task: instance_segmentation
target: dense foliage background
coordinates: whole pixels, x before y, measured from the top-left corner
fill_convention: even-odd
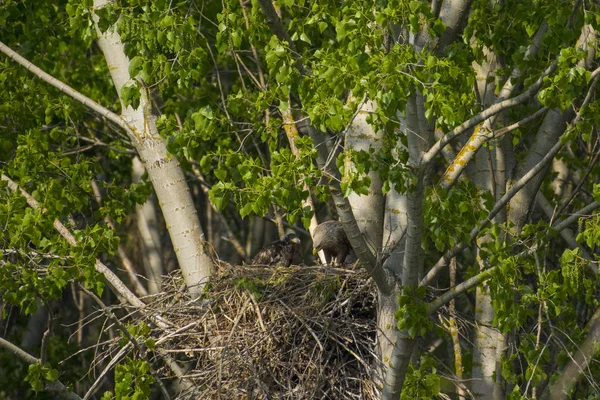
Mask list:
[[[358,264],[372,276],[378,304],[372,378],[384,398],[599,398],[597,349],[600,338],[598,263],[600,259],[600,153],[597,36],[600,17],[598,1],[318,1],[178,1],[6,0],[0,4],[0,41],[42,70],[128,121],[128,110],[140,111],[155,143],[163,143],[184,173],[201,226],[197,231],[165,222],[162,213],[189,209],[173,190],[173,203],[166,203],[156,187],[168,188],[153,176],[163,165],[138,155],[145,142],[107,117],[51,85],[7,56],[0,56],[0,288],[1,304],[0,398],[55,398],[47,386],[57,379],[82,398],[112,357],[98,358],[93,348],[104,340],[121,339],[123,348],[136,336],[144,348],[110,366],[98,396],[124,398],[159,396],[157,366],[144,353],[161,350],[156,339],[134,313],[119,311],[125,329],[94,310],[126,300],[132,307],[142,307],[104,278],[97,262],[105,263],[138,297],[161,292],[161,277],[181,267],[175,238],[182,231],[198,239],[215,263],[246,264],[257,250],[292,229],[304,240],[300,264],[313,265],[310,224],[336,218],[343,222]],[[129,80],[122,87],[116,83],[106,49],[96,41],[114,31],[121,37]],[[6,340],[39,359],[14,358]],[[57,230],[56,219],[76,238],[73,243]],[[20,191],[28,192],[40,205],[33,208]],[[256,281],[241,286],[256,294]],[[212,298],[210,284],[202,298]],[[167,388],[175,398],[181,388]]]

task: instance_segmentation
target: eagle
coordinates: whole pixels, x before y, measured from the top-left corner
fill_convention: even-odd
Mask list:
[[[261,249],[251,260],[251,265],[278,266],[290,267],[294,256],[299,250],[300,240],[294,233],[290,233],[281,239],[270,244]]]
[[[350,243],[343,228],[342,223],[338,221],[326,221],[317,226],[313,234],[313,252],[315,255],[318,251],[323,250],[327,264],[330,264],[332,259],[336,259],[334,265],[342,265],[346,257],[349,253],[351,249]]]

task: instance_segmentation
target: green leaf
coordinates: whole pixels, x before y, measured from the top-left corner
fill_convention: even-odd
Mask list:
[[[300,36],[300,40],[301,40],[309,44],[313,44],[312,43],[309,37],[304,33],[303,32]]]
[[[219,168],[214,171],[215,176],[221,181],[225,181],[227,178],[227,170],[226,170],[222,168]]]
[[[45,371],[45,377],[46,381],[51,382],[53,382],[58,379],[59,375],[59,374],[58,370],[49,368],[48,367]]]
[[[129,74],[132,78],[137,76],[142,69],[143,68],[144,60],[142,57],[137,56],[130,60],[130,61],[128,70]]]
[[[141,95],[136,83],[131,81],[124,85],[121,89],[121,96],[123,103],[127,106],[132,106],[135,110],[139,107],[141,99]]]
[[[238,48],[241,46],[243,37],[242,38],[242,34],[238,31],[233,31],[231,34],[232,42],[233,40],[234,47]]]

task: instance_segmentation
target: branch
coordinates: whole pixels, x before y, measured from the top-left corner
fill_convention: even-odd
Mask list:
[[[354,235],[347,233],[360,232],[358,226],[348,199],[343,196],[339,182],[339,172],[333,163],[325,161],[325,165],[317,159],[318,166],[324,173],[330,177],[328,186],[338,213],[340,221],[343,225],[353,249],[362,264],[372,276],[379,289],[386,291],[389,289],[390,285],[387,278],[387,274],[384,270],[378,263],[376,258],[371,252],[362,234]],[[276,35],[280,40],[285,40],[289,45],[292,50],[295,48],[273,6],[271,0],[258,0],[262,10],[265,14],[267,21],[272,33]],[[298,68],[302,75],[306,75],[306,70],[301,63],[301,58],[296,58]],[[314,143],[319,143],[311,134]],[[353,122],[354,116],[349,122],[348,126]],[[360,106],[355,114],[356,117],[360,109]],[[308,130],[313,133],[313,128]]]
[[[138,278],[134,268],[133,263],[126,253],[121,244],[118,244],[118,254],[124,267],[130,282],[133,286],[136,291],[138,296],[144,297],[148,295],[147,291]],[[92,180],[91,185],[94,195],[96,201],[98,205],[102,205],[102,199],[100,191],[96,181]],[[104,220],[109,227],[115,231],[117,230],[114,223],[110,217],[106,216]]]
[[[590,326],[587,337],[571,357],[569,362],[560,373],[558,378],[554,384],[548,386],[544,395],[548,395],[551,400],[561,400],[569,398],[568,394],[579,378],[584,373],[586,369],[589,371],[589,364],[597,353],[598,345],[600,342],[600,320],[595,320]]]
[[[450,289],[442,295],[437,298],[430,303],[429,313],[431,314],[438,310],[442,306],[462,293],[485,281],[491,277],[491,273],[498,267],[492,267],[481,272],[477,275],[464,281],[460,284]],[[588,214],[600,206],[600,204],[594,201],[582,209],[578,213],[551,227],[553,229],[560,232],[572,223],[576,221],[582,214]],[[517,255],[517,257],[520,257],[532,254],[538,249],[537,245]]]
[[[421,160],[421,164],[428,164],[432,162],[444,146],[463,133],[481,122],[505,110],[521,104],[528,100],[535,95],[542,86],[545,77],[552,73],[557,67],[557,60],[555,60],[544,72],[531,87],[521,94],[513,98],[507,99],[491,106],[457,127],[447,134],[442,137],[439,141],[434,144],[426,154],[424,154]]]
[[[593,201],[577,213],[574,213],[563,221],[554,226],[554,230],[560,231],[577,220],[582,216],[586,216],[588,215],[597,208],[600,207],[600,203]]]
[[[14,355],[18,357],[23,360],[29,364],[41,363],[41,360],[31,355],[24,350],[15,345],[8,341],[0,337],[0,347],[4,348]],[[57,380],[44,386],[47,391],[55,393],[66,399],[71,400],[83,400],[79,396],[70,390],[62,383],[58,380]]]
[[[509,191],[497,202],[485,221],[473,229],[470,234],[470,239],[468,243],[472,242],[476,238],[480,231],[488,225],[493,219],[520,190],[532,179],[545,168],[546,164],[550,162],[562,147],[563,143],[559,140],[542,160],[513,185]],[[460,242],[440,258],[436,264],[431,268],[419,284],[419,286],[425,286],[429,284],[441,269],[447,265],[450,259],[457,255],[467,246],[467,242]]]
[[[266,18],[266,21],[272,33],[282,42],[287,42],[292,52],[292,56],[296,62],[296,65],[301,75],[306,75],[307,71],[303,65],[296,49],[295,45],[291,39],[273,5],[272,0],[257,0]]]
[[[391,287],[387,274],[369,248],[367,243],[359,228],[350,203],[348,198],[343,195],[340,184],[339,171],[332,160],[337,157],[337,150],[343,138],[356,117],[359,113],[366,99],[366,95],[364,95],[356,110],[346,127],[341,133],[324,165],[321,166],[320,159],[317,159],[318,166],[329,179],[328,186],[338,213],[339,219],[343,226],[352,247],[359,260],[373,278],[376,284],[381,291],[387,293]]]
[[[221,238],[232,244],[234,249],[243,260],[247,260],[248,255],[247,255],[246,251],[240,242],[236,237],[233,231],[224,215],[214,205],[210,200],[208,203],[219,219],[221,223],[221,227],[224,229],[227,236]],[[201,172],[196,165],[192,165],[191,170],[194,176],[200,183],[200,188],[208,199],[209,188],[210,190],[210,185],[206,183],[204,177]]]
[[[115,315],[97,295],[80,284],[80,288],[97,303],[107,317],[112,320],[123,333],[134,347],[149,364],[150,365],[149,369],[161,391],[164,399],[170,400],[170,397],[162,381],[152,366],[145,347],[143,348],[131,334],[128,330]]]
[[[300,153],[295,143],[296,138],[299,136],[298,130],[291,112],[291,108],[289,107],[285,110],[280,109],[280,110],[284,124],[284,128],[290,147],[292,153],[298,161],[301,157]],[[312,197],[312,191],[306,182],[303,185],[303,190],[307,191],[308,195],[307,199],[302,201],[302,207],[309,207],[313,212],[309,226],[309,230],[311,237],[314,237],[314,232],[318,225],[318,222],[316,216],[316,209]],[[324,251],[320,250],[317,254],[323,265],[327,264]],[[288,98],[288,104],[291,104],[289,100]]]
[[[108,373],[127,353],[133,346],[131,342],[129,342],[118,351],[116,355],[111,358],[104,369],[99,374],[94,382],[90,387],[84,396],[83,400],[87,400],[89,398],[97,391],[100,386],[103,379]]]
[[[100,260],[96,260],[96,271],[103,274],[112,290],[118,297],[123,298],[130,304],[137,308],[144,308],[145,304],[127,288],[123,282],[105,265]],[[2,173],[1,180],[8,182],[8,186],[12,191],[19,192],[25,198],[30,207],[34,209],[39,209],[40,207],[39,203],[31,195],[21,188],[13,181]],[[54,227],[65,240],[72,246],[76,246],[77,242],[75,238],[65,226],[56,218],[54,221]]]
[[[582,257],[589,261],[593,260],[590,254],[584,247],[579,245],[576,241],[576,239],[573,233],[570,229],[564,229],[560,231],[562,237],[571,249],[580,248]],[[558,214],[555,212],[556,210],[550,203],[543,193],[539,192],[536,197],[537,198],[537,202],[540,207],[549,220],[552,221]],[[594,269],[594,272],[597,272],[597,268],[592,264],[589,265]]]
[[[31,355],[27,352],[19,347],[4,339],[0,337],[0,346],[3,347],[10,352],[23,360],[29,364],[37,364],[41,360]]]
[[[440,307],[444,305],[462,293],[474,287],[490,278],[492,273],[497,269],[497,267],[493,267],[483,271],[476,275],[462,282],[456,286],[450,289],[442,295],[437,298],[430,303],[429,314],[432,314],[437,311]]]
[[[485,119],[484,123],[476,129],[474,133],[463,148],[454,161],[447,169],[442,179],[442,187],[449,188],[462,172],[471,159],[483,144],[493,137],[492,132],[495,122],[497,113]],[[522,74],[521,70],[517,67],[506,80],[501,90],[490,109],[496,105],[505,103],[506,99],[510,98],[518,85],[514,85],[513,82],[518,82]],[[543,22],[526,51],[525,60],[537,53],[542,40],[547,30],[547,23]],[[532,90],[531,96],[537,92],[543,83],[544,74],[534,85],[527,90],[524,94]],[[553,67],[557,66],[556,59]],[[549,68],[546,73],[551,73]],[[477,135],[480,130],[482,135]]]
[[[124,299],[137,309],[142,310],[146,307],[144,303],[130,291],[124,283],[105,265],[100,260],[96,260],[95,268],[97,272],[104,275],[110,288],[117,297]],[[192,387],[191,382],[184,377],[184,372],[174,359],[169,356],[158,351],[164,358],[167,365],[180,380],[183,386],[186,388]],[[13,180],[2,174],[0,178],[8,183],[10,189],[23,195],[30,207],[36,209],[40,208],[39,203],[28,193],[17,185]],[[64,225],[58,219],[54,219],[54,228],[70,243],[74,247],[77,243],[74,237]],[[173,325],[159,315],[153,315],[149,315],[151,321],[161,329],[168,330]]]
[[[67,95],[78,101],[97,113],[124,129],[132,140],[136,140],[135,134],[126,122],[118,115],[77,91],[65,83],[60,81],[42,70],[1,42],[0,43],[0,51],[44,81],[48,83]]]
[[[479,233],[493,218],[526,184],[545,168],[546,164],[550,162],[553,158],[563,146],[562,140],[568,132],[563,133],[557,142],[541,160],[531,169],[517,181],[505,195],[497,202],[485,221],[471,231],[469,243],[473,241]],[[460,242],[445,254],[438,261],[429,271],[419,284],[419,286],[424,286],[428,285],[441,269],[447,265],[450,259],[462,251],[468,244],[464,242]],[[600,75],[600,67],[592,72],[592,81],[585,98],[578,112],[570,125],[574,127],[581,119],[590,102]]]
[[[493,132],[493,137],[498,138],[516,129],[520,128],[529,122],[537,118],[549,110],[547,107],[542,107],[534,113],[528,116],[517,122],[505,127]]]

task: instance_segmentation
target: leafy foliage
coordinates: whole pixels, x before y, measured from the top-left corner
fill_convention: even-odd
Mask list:
[[[429,317],[429,305],[424,300],[426,292],[425,287],[412,288],[404,286],[404,294],[399,296],[399,307],[395,314],[397,322],[398,329],[402,331],[406,330],[409,336],[412,338],[425,335],[428,331],[432,329],[433,325]]]
[[[583,338],[591,312],[598,307],[598,277],[589,271],[600,246],[600,218],[597,213],[581,218],[576,236],[579,248],[566,248],[544,218],[533,212],[526,225],[499,222],[482,230],[474,244],[469,234],[484,222],[500,194],[483,191],[468,181],[471,170],[448,191],[433,185],[445,167],[440,157],[433,161],[431,169],[419,176],[419,160],[410,157],[409,140],[420,134],[406,127],[407,103],[418,98],[417,124],[441,137],[481,111],[485,105],[472,88],[480,84],[473,65],[486,63],[494,53],[496,65],[487,78],[497,95],[509,76],[516,95],[528,89],[556,59],[556,70],[544,79],[535,99],[499,114],[493,130],[529,116],[540,104],[565,117],[579,111],[581,119],[561,139],[566,146],[556,157],[570,167],[570,178],[586,177],[580,188],[585,195],[569,198],[564,212],[577,212],[587,195],[600,202],[599,170],[593,159],[597,145],[600,104],[595,95],[584,110],[581,103],[595,76],[582,62],[590,54],[578,47],[577,36],[584,24],[600,28],[598,5],[568,1],[473,1],[461,35],[442,48],[435,47],[448,32],[437,11],[424,1],[276,1],[290,43],[273,35],[257,1],[189,2],[130,0],[111,2],[96,11],[100,32],[116,29],[125,44],[132,79],[117,93],[110,81],[110,70],[96,45],[92,0],[30,1],[6,0],[0,7],[1,40],[44,70],[117,113],[125,106],[138,107],[144,89],[151,93],[159,131],[185,170],[209,188],[208,197],[246,240],[251,216],[266,216],[275,209],[284,209],[288,223],[308,222],[315,212],[323,214],[331,204],[327,186],[336,179],[315,166],[321,149],[331,149],[346,132],[363,98],[378,105],[365,119],[382,138],[381,150],[359,151],[339,141],[342,151],[334,162],[343,179],[339,182],[343,195],[372,196],[373,173],[382,180],[381,194],[413,192],[419,182],[424,184],[422,251],[429,262],[460,243],[470,250],[457,256],[460,280],[487,273],[495,328],[519,338],[503,359],[501,376],[515,388],[510,398],[525,396],[524,387],[549,380],[554,356],[562,363],[568,361],[567,351]],[[16,306],[25,316],[62,297],[75,282],[106,296],[103,277],[93,268],[97,258],[112,263],[135,205],[142,204],[152,191],[148,182],[133,184],[130,177],[133,152],[130,140],[108,123],[4,57],[0,57],[0,169],[41,204],[32,210],[22,196],[0,183],[0,246],[1,250],[0,289],[3,303]],[[412,337],[427,337],[433,330],[425,288],[404,287],[396,310],[397,327]],[[116,369],[115,388],[103,398],[141,398],[148,395],[153,379],[147,362],[130,357]],[[440,393],[439,364],[428,358],[409,368],[402,398],[430,398]],[[505,159],[512,172],[526,168],[539,119],[511,131]],[[284,131],[283,113],[289,111],[299,124],[308,122],[326,141],[316,144],[304,130],[293,140],[300,154],[294,155]],[[49,366],[32,365],[27,380],[36,392],[57,376]],[[146,325],[129,324],[129,333],[151,348],[155,345]],[[235,285],[260,299],[265,283],[242,278]],[[78,241],[73,247],[54,231],[55,218],[66,223]],[[551,173],[539,187],[559,208],[566,195],[550,192]],[[338,287],[314,285],[327,300]],[[314,211],[302,204],[312,192],[318,208]],[[528,50],[539,32],[543,32],[534,52]],[[98,204],[93,187],[96,182],[103,200]],[[115,231],[104,223],[109,217],[119,226]],[[490,143],[481,152],[496,150],[496,143]],[[477,264],[470,251],[479,246]],[[427,46],[414,45],[425,35]],[[447,288],[444,276],[436,284]]]
[[[37,392],[43,390],[45,384],[53,382],[57,379],[59,375],[58,371],[49,367],[49,366],[36,363],[29,366],[27,378],[26,376],[25,381],[29,382],[33,390]]]
[[[105,392],[101,399],[106,400],[110,400],[115,398],[127,400],[138,400],[150,398],[151,386],[154,381],[153,377],[150,373],[150,364],[143,360],[137,360],[127,357],[124,362],[118,364],[115,369],[115,392]]]
[[[424,207],[425,213],[424,219],[427,230],[424,239],[431,240],[437,251],[442,251],[461,242],[470,242],[470,231],[481,221],[486,219],[493,206],[493,198],[490,192],[480,193],[471,182],[460,182],[447,191],[440,188],[431,188],[427,194]]]
[[[420,359],[418,367],[411,364],[409,366],[409,370],[406,377],[406,381],[400,399],[434,399],[440,392],[440,377],[436,374],[435,361],[429,356],[425,356]]]

